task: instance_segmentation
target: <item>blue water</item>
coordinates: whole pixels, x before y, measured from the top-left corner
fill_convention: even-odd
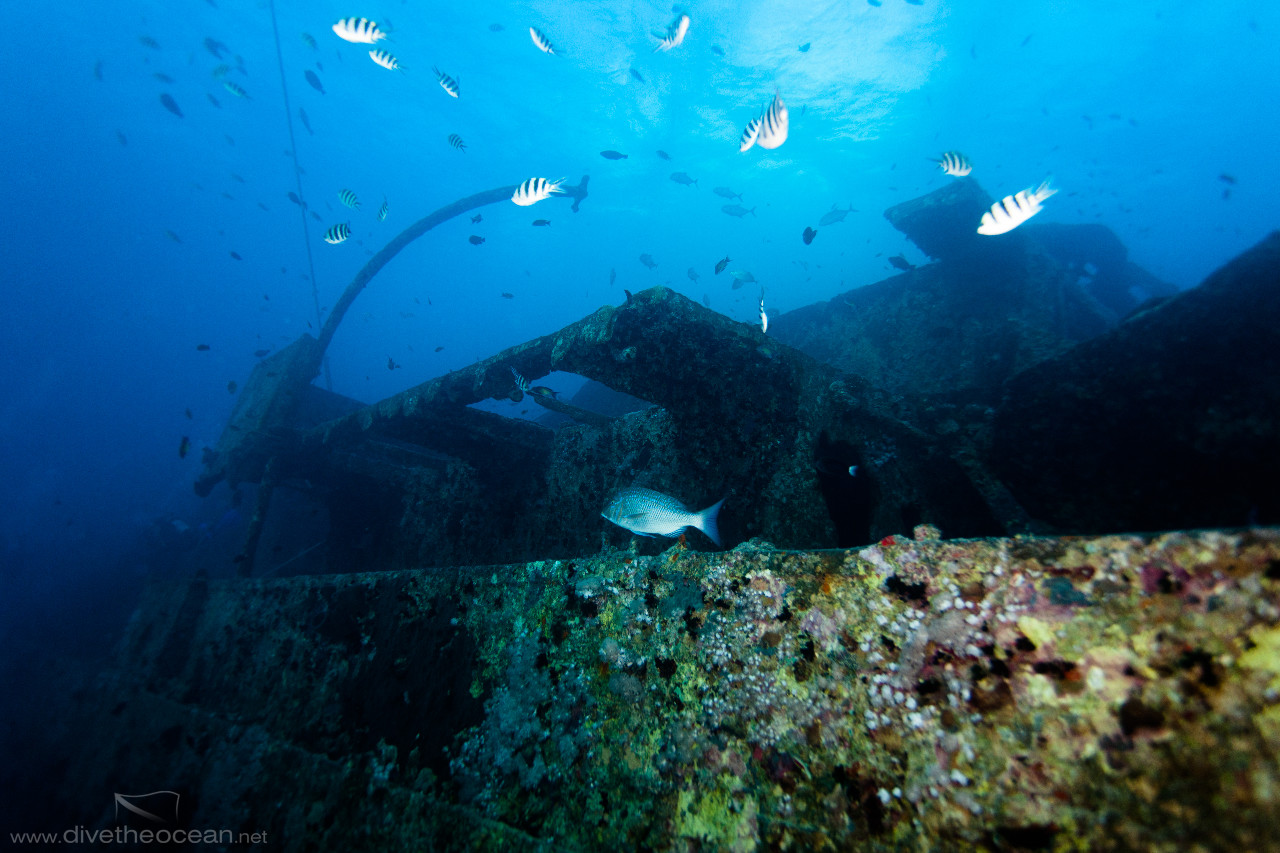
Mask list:
[[[757,289],[735,290],[711,268],[726,253],[764,284],[773,316],[891,275],[887,256],[927,260],[883,219],[882,210],[951,181],[928,159],[955,148],[972,158],[975,178],[997,198],[1051,177],[1062,192],[1048,201],[1039,221],[1100,222],[1114,228],[1138,264],[1185,288],[1277,226],[1280,52],[1280,8],[1264,3],[902,2],[703,2],[687,6],[692,23],[681,47],[655,55],[653,34],[674,18],[670,4],[634,2],[276,4],[283,82],[268,2],[185,0],[181,2],[25,4],[0,56],[4,218],[0,398],[0,536],[10,637],[21,615],[138,584],[121,550],[159,516],[214,524],[227,507],[204,505],[191,494],[203,447],[216,443],[256,357],[318,327],[316,305],[330,306],[371,253],[416,219],[462,196],[536,177],[591,177],[590,196],[575,215],[561,199],[526,208],[504,203],[445,224],[396,257],[357,301],[328,353],[333,390],[369,402],[562,326],[631,291],[664,283],[741,321],[755,322]],[[407,70],[386,71],[329,28],[353,13],[391,22],[388,48]],[[738,152],[738,134],[778,90],[790,108],[790,139],[778,150]],[[858,210],[805,246],[798,236],[835,203]],[[296,189],[291,122],[305,198],[323,221],[304,216],[285,194]],[[714,186],[732,187],[755,215],[727,217]],[[354,238],[335,247],[320,240],[327,226],[350,220]],[[462,82],[456,101],[437,86],[433,65]],[[221,62],[249,98],[235,98],[212,73]],[[548,34],[559,55],[537,51],[527,32],[531,24]],[[231,55],[219,61],[202,44],[207,37],[225,43]],[[357,192],[362,210],[341,207],[339,190]],[[167,92],[185,114],[179,119],[160,103]],[[689,188],[668,179],[679,170],[699,181]],[[324,82],[322,95],[303,78],[309,68]],[[461,154],[445,141],[454,132],[468,144]],[[385,223],[374,216],[385,196],[391,211]],[[628,153],[624,161],[601,158],[603,148]],[[177,452],[182,435],[193,443],[185,460]]]

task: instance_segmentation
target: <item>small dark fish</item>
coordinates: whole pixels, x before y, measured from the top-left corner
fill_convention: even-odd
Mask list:
[[[731,188],[725,187],[714,187],[713,192],[719,196],[728,199],[737,199],[742,200],[742,195],[739,193],[735,193]]]
[[[502,292],[501,297],[505,299],[515,299],[514,294],[507,292]]]
[[[614,285],[616,278],[616,269],[611,267],[609,277],[609,282],[610,286]]]
[[[194,418],[190,408],[186,408],[184,412],[186,418],[190,420]]]
[[[471,218],[471,223],[478,223],[482,221],[482,214],[477,214]]]
[[[293,203],[301,207],[305,207],[304,203],[293,191],[289,191],[287,194],[288,199]]]
[[[434,352],[438,353],[444,350],[445,346],[437,346],[434,350]]]
[[[715,274],[717,275],[724,271],[724,270],[731,261],[730,257],[726,255],[726,257],[717,262],[715,266]]]
[[[323,221],[322,217],[314,210],[310,212],[314,219],[321,222]]]
[[[1225,200],[1229,199],[1231,195],[1231,187],[1225,187],[1222,194],[1222,199]]]
[[[671,161],[671,156],[662,150],[657,150],[656,154],[660,158],[667,161]]]
[[[717,44],[713,44],[710,48],[713,54],[723,57],[725,54],[722,48]],[[877,1],[874,5],[880,5]]]
[[[607,159],[614,160],[627,159],[628,155],[619,152],[614,150],[605,150],[600,152],[601,156]]]
[[[749,213],[755,217],[755,208],[747,209],[740,205],[735,204],[722,206],[721,210],[726,214],[740,218]]]
[[[391,356],[388,356],[388,368],[390,371],[403,366],[395,362]]]
[[[160,101],[165,108],[179,118],[183,118],[183,113],[172,96],[167,93],[160,94]]]
[[[269,349],[258,349],[253,352],[253,355],[258,358],[262,358],[269,354],[272,351]]]
[[[229,146],[235,146],[235,140],[229,135],[224,135],[224,139]]]
[[[172,84],[176,82],[173,77],[162,72],[154,72],[153,77],[157,80],[166,84]]]
[[[198,344],[196,347],[197,351],[208,351],[212,348],[207,344]]]
[[[226,51],[229,52],[229,48],[223,43],[210,37],[206,37],[203,42],[206,49],[217,59],[223,59],[222,52]]]
[[[310,34],[306,32],[301,32],[300,37],[305,45],[314,50],[318,47],[315,38]]]
[[[798,51],[803,53],[809,51],[811,44],[810,42],[806,42],[798,47]]]
[[[234,259],[238,260],[238,261],[243,259],[236,251],[232,251],[228,254]]]
[[[477,246],[482,244],[485,242],[485,238],[475,235],[471,235],[468,239],[471,244]]]
[[[236,393],[238,386],[236,382],[233,380],[228,382],[227,389],[229,393],[234,395]]]
[[[505,26],[500,23],[493,23],[489,25],[489,30],[496,33],[505,30]]]
[[[325,90],[318,76],[312,71],[308,69],[305,72],[305,77],[308,83],[316,90],[322,94],[326,94]]]
[[[1021,41],[1020,47],[1025,47],[1031,40],[1034,34],[1029,34]]]
[[[533,220],[532,225],[542,227],[551,225],[551,221],[546,219]]]
[[[641,255],[639,258],[640,262],[650,270],[652,270],[658,266],[657,262],[653,258],[652,256],[646,253]]]
[[[146,47],[157,50],[161,49],[159,43],[153,38],[144,34],[143,36],[139,36],[139,43]]]
[[[184,459],[190,449],[191,444],[188,436],[182,436],[178,450],[178,452],[180,459]]]
[[[117,130],[116,135],[119,142],[123,146],[127,146],[128,142],[126,137],[121,131]]]
[[[96,80],[101,81],[104,79],[103,72],[104,61],[100,59],[94,65],[93,73]]]
[[[687,277],[692,281],[697,282],[699,278],[699,275],[693,267],[690,267],[687,271]]]
[[[1234,176],[1227,173],[1223,173],[1218,176],[1218,180],[1219,180],[1232,185],[1234,185],[1238,182]]]
[[[810,227],[807,226],[804,230],[802,237],[804,244],[807,245],[811,244],[818,231]]]
[[[264,211],[269,212],[269,207],[260,201],[256,203],[260,209]]]
[[[166,229],[164,232],[166,236],[174,242],[180,244],[183,242],[177,234],[171,230]]]
[[[554,399],[558,398],[558,392],[555,391],[546,386],[533,386],[528,389],[528,393],[530,394],[544,397]]]
[[[670,180],[685,186],[696,185],[698,180],[692,178],[684,172],[675,172],[670,175]]]
[[[309,122],[309,119],[304,109],[299,108],[299,117],[304,127],[310,135],[314,135],[314,132]]]
[[[220,102],[216,98],[212,93],[206,93],[209,101],[213,106],[217,108],[221,108]]]
[[[632,66],[629,70],[632,77],[633,77],[641,83],[643,84],[646,82],[644,78],[638,70],[633,67]]]
[[[888,258],[889,263],[895,268],[902,271],[910,271],[916,268],[913,264],[909,263],[902,255],[898,255]]]

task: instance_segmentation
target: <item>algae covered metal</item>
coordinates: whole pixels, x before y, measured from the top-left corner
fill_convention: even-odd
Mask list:
[[[697,553],[679,543],[657,557],[619,551],[584,559],[468,569],[191,584],[152,589],[99,702],[99,736],[127,735],[132,749],[99,765],[90,750],[73,762],[67,798],[79,797],[116,771],[181,787],[198,802],[202,819],[264,829],[286,849],[462,849],[861,850],[1275,849],[1273,819],[1280,782],[1280,532],[1273,529],[1091,538],[1028,538],[944,541],[926,527],[852,551],[777,551],[758,541],[721,554]]]

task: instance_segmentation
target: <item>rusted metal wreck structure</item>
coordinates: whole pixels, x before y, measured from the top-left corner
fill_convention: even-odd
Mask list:
[[[1126,288],[1141,276],[1116,259],[1082,286],[1070,240],[1027,231],[998,247],[953,236],[987,197],[969,180],[889,213],[938,262],[774,321],[781,342],[657,287],[559,330],[366,407],[311,386],[340,315],[394,251],[451,214],[509,196],[511,187],[468,198],[420,221],[368,262],[324,328],[259,363],[197,488],[206,494],[219,482],[260,484],[238,577],[153,584],[111,670],[78,707],[96,743],[67,757],[66,814],[81,814],[102,790],[171,788],[195,805],[195,824],[263,831],[282,849],[609,850],[1280,850],[1274,817],[1280,781],[1280,534],[1267,527],[1144,535],[1028,536],[1042,530],[1081,532],[1276,523],[1280,234],[1273,235],[1189,293],[1167,294],[1121,321]],[[597,518],[610,490],[634,481],[696,502],[730,496],[720,525],[730,551],[710,551],[705,540],[639,542]],[[478,410],[471,403],[512,394],[512,369],[531,380],[562,369],[640,400],[628,410],[536,398],[571,420],[556,430]],[[271,567],[266,543],[299,523],[323,528],[323,561]],[[1008,297],[997,312],[961,314],[958,294]],[[870,327],[867,307],[898,320],[899,335]],[[84,825],[111,825],[106,811],[82,816]],[[941,348],[946,365],[919,363]]]

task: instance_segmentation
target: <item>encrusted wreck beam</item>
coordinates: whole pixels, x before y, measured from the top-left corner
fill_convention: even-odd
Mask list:
[[[102,794],[124,779],[161,779],[193,806],[190,825],[261,830],[283,851],[329,850],[718,850],[981,851],[1022,850],[1277,851],[1276,794],[1280,787],[1280,529],[1132,536],[939,541],[924,527],[908,538],[855,551],[698,553],[678,546],[652,558],[621,554],[493,567],[154,585],[131,622],[116,665],[78,705],[84,719],[68,721],[67,770],[56,806],[70,823],[100,827],[112,818]]]

